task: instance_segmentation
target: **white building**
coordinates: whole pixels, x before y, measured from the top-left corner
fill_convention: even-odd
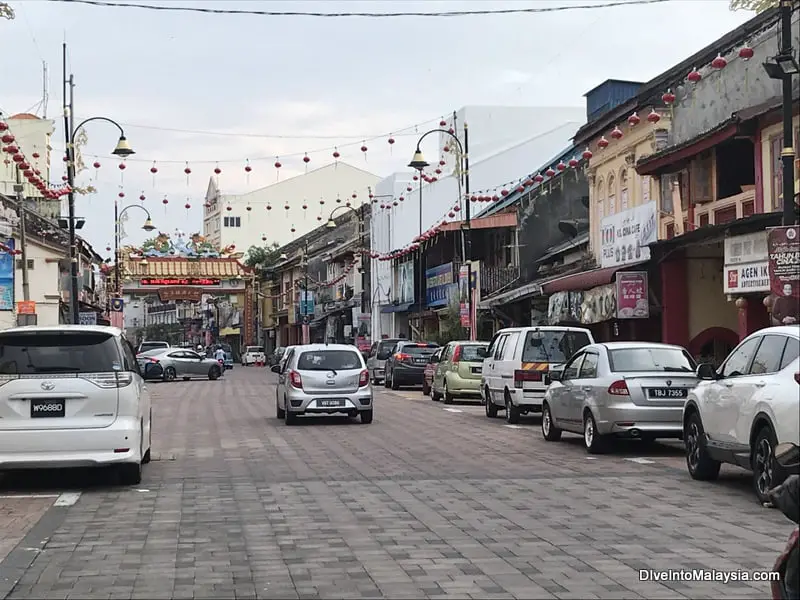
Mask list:
[[[221,194],[212,176],[206,196],[204,216],[204,234],[211,242],[219,247],[235,246],[244,253],[251,247],[277,243],[281,246],[309,232],[327,220],[332,210],[350,203],[354,208],[366,201],[369,193],[368,188],[378,183],[380,177],[340,161],[245,194],[237,195]]]
[[[470,186],[472,194],[500,195],[503,187],[524,178],[558,152],[571,144],[571,139],[586,119],[584,107],[531,108],[509,107],[465,107],[456,113],[456,123],[450,117],[442,129],[452,128],[462,143],[464,138],[463,123],[468,123],[468,143]],[[410,170],[387,177],[375,186],[376,202],[373,206],[371,248],[374,253],[383,254],[409,245],[420,233],[439,223],[463,218],[463,211],[449,215],[455,205],[459,204],[458,179],[452,175],[456,159],[453,149],[454,143],[450,134],[432,134],[422,142],[421,149],[430,167],[424,171],[432,176],[437,168],[442,171],[433,184],[412,180],[415,173]],[[383,308],[395,303],[406,304],[400,297],[392,262],[373,259],[371,269],[372,286],[373,339],[408,331],[408,315],[401,312],[382,312]],[[471,203],[474,218],[485,204]],[[420,225],[420,183],[422,187],[422,221]]]

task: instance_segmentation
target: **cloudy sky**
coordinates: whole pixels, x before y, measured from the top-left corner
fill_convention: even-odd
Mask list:
[[[223,170],[218,182],[223,192],[238,193],[275,182],[275,157],[280,155],[282,178],[304,171],[303,156],[307,151],[313,167],[329,163],[335,146],[344,160],[383,176],[405,168],[418,132],[437,123],[441,116],[465,105],[542,106],[583,106],[583,93],[609,77],[647,81],[753,16],[747,12],[729,12],[727,0],[680,0],[656,4],[532,14],[470,16],[457,18],[328,18],[208,14],[102,7],[38,0],[9,0],[16,13],[15,21],[0,20],[0,73],[0,109],[5,115],[29,111],[42,115],[42,62],[48,65],[49,102],[46,117],[59,119],[62,105],[61,44],[68,42],[70,72],[75,75],[75,120],[101,115],[121,122],[137,153],[121,178],[117,160],[108,158],[118,135],[111,125],[89,124],[87,155],[97,155],[103,167],[81,174],[81,184],[97,177],[98,195],[79,199],[78,214],[89,216],[87,237],[102,253],[113,237],[113,198],[122,190],[134,202],[141,193],[162,231],[202,229],[202,199],[215,166]],[[424,12],[562,6],[593,3],[589,0],[490,1],[250,2],[214,0],[203,2],[146,0],[149,5],[282,11],[359,12]],[[64,151],[63,132],[57,121],[54,157]],[[62,163],[54,159],[53,180],[60,183]],[[131,232],[131,241],[142,241],[141,232]],[[386,141],[390,132],[397,141],[392,148]],[[193,172],[188,178],[182,173],[187,163]],[[366,156],[359,150],[363,143],[369,148]],[[159,173],[149,174],[154,160]]]

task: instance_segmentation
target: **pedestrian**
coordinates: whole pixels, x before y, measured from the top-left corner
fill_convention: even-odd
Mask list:
[[[225,352],[220,345],[215,352],[214,357],[219,363],[224,365],[225,357],[226,359]]]

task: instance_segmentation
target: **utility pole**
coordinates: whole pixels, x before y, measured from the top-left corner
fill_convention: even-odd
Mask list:
[[[70,271],[70,311],[72,324],[80,323],[79,310],[79,297],[78,257],[77,238],[75,228],[75,198],[74,189],[75,167],[74,133],[73,129],[74,121],[73,117],[74,105],[74,79],[72,75],[67,78],[67,45],[63,42],[62,49],[62,93],[64,105],[64,123],[67,163],[67,174],[69,190],[68,195],[68,220]]]
[[[783,147],[781,154],[783,173],[783,206],[782,215],[783,225],[788,226],[794,225],[796,221],[796,211],[794,199],[795,192],[794,185],[794,162],[795,156],[793,134],[792,74],[784,72],[782,80],[782,97]],[[790,58],[793,54],[791,25],[792,17],[792,0],[781,0],[781,27],[780,54]]]
[[[18,165],[16,167],[16,182],[14,186],[18,207],[18,211],[20,232],[22,284],[23,300],[30,301],[30,291],[27,252],[26,211],[25,203],[24,186],[20,169]]]

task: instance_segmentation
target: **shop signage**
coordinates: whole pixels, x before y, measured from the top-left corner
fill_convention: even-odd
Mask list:
[[[26,300],[24,301],[19,301],[16,303],[17,307],[17,315],[32,315],[36,314],[36,301]]]
[[[449,304],[454,282],[453,271],[453,263],[447,263],[426,270],[425,274],[426,280],[426,302],[429,307],[437,307],[446,306]]]
[[[314,291],[304,291],[300,290],[300,315],[305,316],[313,316],[315,313],[315,306]]]
[[[550,325],[557,325],[560,323],[580,323],[584,292],[580,291],[563,291],[551,295],[548,302],[548,311],[547,320]]]
[[[800,226],[785,226],[768,229],[768,258],[770,290],[774,298],[772,306],[772,316],[775,321],[784,324],[798,323],[798,306],[800,302]]]
[[[140,284],[144,286],[219,286],[221,282],[219,279],[215,279],[194,277],[189,277],[185,278],[144,278],[140,279]]]
[[[161,301],[165,303],[181,300],[193,302],[200,302],[202,298],[203,293],[201,289],[197,288],[181,286],[172,287],[159,288],[157,293]]]
[[[581,305],[580,320],[581,324],[593,324],[602,322],[616,318],[616,287],[613,283],[593,288],[583,293],[583,297]]]
[[[244,345],[252,345],[255,340],[255,310],[254,312],[255,296],[253,286],[248,286],[245,291],[245,304],[243,316],[245,321],[244,326]]]
[[[657,242],[657,208],[655,200],[629,209],[603,218],[601,226],[601,267],[606,268],[646,261],[650,259],[650,253],[649,244]]]
[[[724,247],[724,293],[729,294],[763,292],[770,291],[767,234],[766,230],[749,234],[727,238]]]
[[[646,272],[617,272],[616,277],[617,319],[628,319],[649,318],[648,278]]]
[[[470,326],[470,264],[464,264],[460,266],[458,286],[459,292],[459,310],[461,326],[466,328]]]

